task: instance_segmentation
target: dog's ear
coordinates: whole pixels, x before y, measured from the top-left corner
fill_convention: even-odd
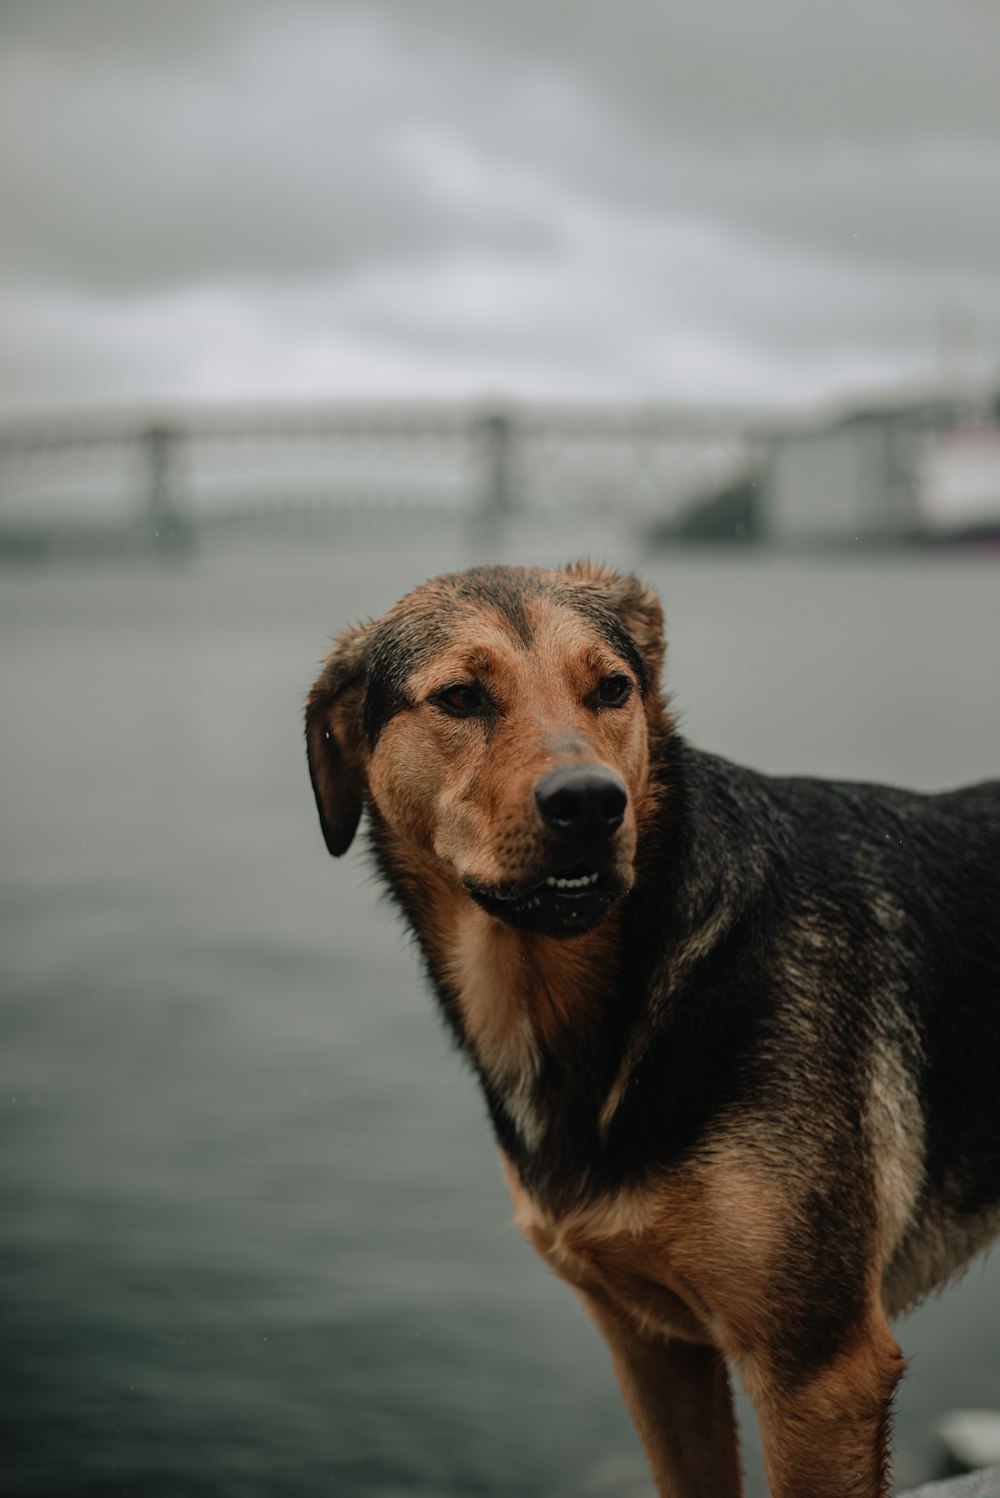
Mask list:
[[[586,561],[580,561],[565,569],[567,574],[595,593],[604,603],[612,608],[632,637],[646,661],[650,682],[654,685],[659,681],[665,650],[664,616],[658,597],[653,590],[633,575],[623,575],[603,566]]]
[[[327,655],[324,668],[309,694],[306,710],[306,734],[309,770],[324,836],[329,852],[338,858],[348,850],[356,832],[364,804],[364,788],[362,706],[369,646],[374,627],[362,624],[339,637]]]

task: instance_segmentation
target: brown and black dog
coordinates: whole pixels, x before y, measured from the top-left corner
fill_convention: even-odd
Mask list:
[[[887,1493],[889,1406],[904,1363],[887,1320],[953,1274],[1000,1231],[1000,782],[935,797],[871,786],[764,777],[690,748],[676,732],[659,685],[665,638],[658,599],[637,580],[582,563],[563,571],[486,567],[435,579],[336,642],[307,703],[311,778],[329,851],[344,854],[366,809],[377,864],[416,934],[444,1012],[483,1085],[522,1230],[551,1266],[574,1286],[604,1335],[661,1493],[676,1498],[733,1498],[742,1488],[728,1369],[737,1369],[757,1409],[774,1498],[872,1498]]]

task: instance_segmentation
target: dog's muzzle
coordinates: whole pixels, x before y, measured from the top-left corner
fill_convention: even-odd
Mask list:
[[[617,869],[613,838],[623,823],[628,804],[627,788],[614,772],[600,765],[581,766],[561,766],[543,775],[533,788],[536,807],[548,833],[544,869],[525,879],[483,884],[470,878],[464,881],[469,894],[487,913],[518,929],[559,937],[577,936],[592,929],[630,885]]]

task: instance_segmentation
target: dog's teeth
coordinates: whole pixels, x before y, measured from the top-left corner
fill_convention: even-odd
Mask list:
[[[598,882],[599,876],[597,872],[574,878],[558,878],[554,876],[548,876],[544,883],[549,887],[564,889],[580,889]]]

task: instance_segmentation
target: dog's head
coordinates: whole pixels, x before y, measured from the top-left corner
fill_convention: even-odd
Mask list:
[[[491,915],[515,927],[566,937],[591,929],[633,882],[638,820],[649,797],[649,737],[662,718],[659,678],[664,647],[662,611],[654,594],[635,579],[584,563],[562,571],[494,567],[446,575],[413,590],[382,618],[349,631],[336,641],[308,700],[306,720],[310,772],[328,849],[338,857],[349,847],[367,805],[383,846],[395,847],[408,864],[447,878]]]

